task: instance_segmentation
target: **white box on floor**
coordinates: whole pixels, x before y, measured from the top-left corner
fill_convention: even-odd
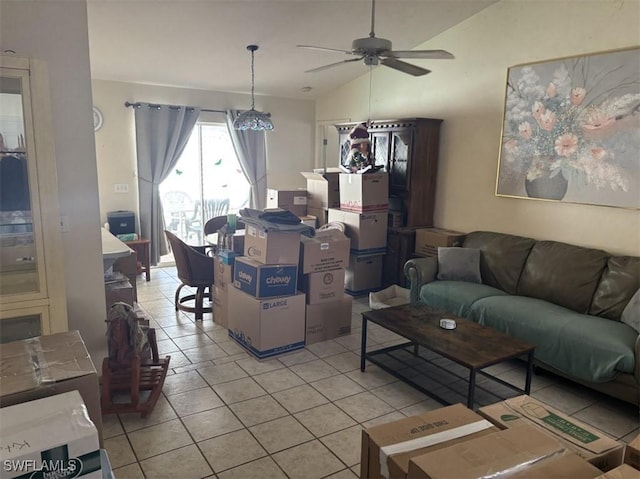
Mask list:
[[[257,299],[230,285],[228,297],[228,323],[229,335],[255,356],[260,359],[271,357],[279,354],[303,348],[305,337],[305,296],[302,292],[291,296],[265,299]]]
[[[2,444],[0,448],[0,456],[1,464],[0,477],[7,479],[20,477],[39,478],[63,478],[80,477],[84,479],[102,479],[99,439],[97,429],[89,418],[86,407],[78,391],[71,391],[65,393],[19,404],[0,409],[0,423],[2,427]]]

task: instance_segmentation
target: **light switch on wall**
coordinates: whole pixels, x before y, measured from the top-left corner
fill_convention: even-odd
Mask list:
[[[114,192],[117,193],[128,193],[129,191],[129,185],[127,184],[114,184]]]

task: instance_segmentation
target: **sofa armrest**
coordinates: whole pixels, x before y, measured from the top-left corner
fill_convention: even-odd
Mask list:
[[[410,285],[410,300],[412,304],[419,302],[419,297],[420,287],[425,284],[435,280],[437,276],[438,268],[438,262],[437,257],[428,257],[426,258],[416,258],[408,260],[404,266],[404,273]]]

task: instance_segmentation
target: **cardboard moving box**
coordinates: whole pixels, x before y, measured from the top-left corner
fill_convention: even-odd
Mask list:
[[[412,458],[409,464],[409,477],[417,479],[442,479],[446,478],[473,479],[484,477],[510,477],[509,475],[526,470],[531,464],[548,459],[564,451],[564,446],[557,440],[532,426],[522,424],[516,427],[480,437]],[[526,477],[535,477],[528,474]]]
[[[305,274],[337,269],[346,267],[349,261],[350,239],[337,229],[329,229],[331,230],[318,231],[314,237],[300,236],[300,273]]]
[[[316,273],[312,273],[302,276],[299,282],[299,289],[306,294],[307,300],[307,304],[311,305],[315,304],[339,301],[344,295],[345,269],[338,269],[336,270],[327,271]]]
[[[523,395],[480,408],[477,412],[501,428],[512,428],[523,423],[539,428],[545,433],[562,441],[570,451],[574,452],[601,470],[606,471],[616,467],[623,462],[623,445],[599,430],[576,419],[568,416],[542,402],[525,395]]]
[[[78,391],[71,391],[60,394],[18,404],[0,409],[0,424],[2,424],[2,445],[0,449],[0,460],[2,465],[0,475],[3,479],[18,478],[63,478],[102,479],[100,448],[97,429],[88,416],[86,408]]]
[[[632,466],[637,469],[640,469],[640,434],[639,434],[626,445],[625,455],[624,462]]]
[[[303,348],[305,343],[305,296],[302,292],[291,296],[267,299],[256,299],[232,286],[228,290],[228,322],[229,336],[233,338],[253,355],[260,359],[271,357],[283,353]]]
[[[638,479],[640,476],[640,471],[634,468],[627,464],[623,464],[597,477],[597,479]]]
[[[267,195],[266,208],[279,208],[288,210],[297,216],[305,216],[307,213],[307,191],[303,189],[267,189]]]
[[[78,390],[87,408],[91,420],[97,429],[100,443],[102,446],[102,417],[97,372],[82,339],[78,331],[70,331],[2,344],[0,348],[0,361],[2,365],[0,377],[0,404],[1,408],[74,390]]]
[[[226,264],[216,255],[214,259],[214,285],[222,288],[228,285],[233,283],[233,264]]]
[[[354,294],[359,294],[380,288],[382,284],[382,259],[384,255],[380,254],[368,255],[357,255],[351,254],[348,266],[345,271],[345,291]]]
[[[379,173],[355,174],[341,173],[339,177],[340,195],[340,209],[357,212],[378,212],[382,211],[386,213],[388,209],[389,197],[389,173]]]
[[[271,231],[267,232],[255,225],[247,224],[245,230],[244,255],[257,261],[264,264],[297,264],[299,260],[300,236],[300,232],[291,232]]]
[[[323,209],[340,207],[340,192],[339,175],[343,172],[338,168],[327,168],[324,174],[319,170],[312,172],[300,172],[307,180],[307,203],[308,207],[307,211],[310,215],[309,208],[316,208]]]
[[[327,303],[311,304],[307,305],[306,310],[306,325],[305,344],[310,344],[331,339],[349,334],[351,333],[352,301],[352,297],[343,293],[341,299]]]
[[[451,405],[418,415],[365,429],[362,432],[361,467],[360,478],[378,479],[382,477],[405,478],[409,469],[409,462],[411,458],[455,444],[497,432],[498,428],[461,404]]]
[[[222,286],[213,285],[213,291],[214,295],[213,300],[213,319],[215,323],[225,328],[228,328],[228,290],[235,287],[231,284],[226,284]]]
[[[337,222],[344,223],[345,227],[345,235],[350,238],[351,242],[350,248],[352,253],[357,254],[382,253],[386,252],[387,238],[387,230],[388,218],[386,212],[361,213],[333,209],[329,209],[328,218],[328,222]]]
[[[264,264],[246,257],[238,257],[234,264],[233,286],[256,298],[267,298],[292,295],[296,293],[298,264]]]
[[[438,247],[449,247],[462,246],[466,234],[460,232],[437,228],[422,228],[415,231],[415,253],[424,256],[437,256],[438,252]]]

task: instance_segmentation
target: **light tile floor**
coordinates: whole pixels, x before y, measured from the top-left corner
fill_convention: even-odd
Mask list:
[[[274,359],[259,361],[250,356],[227,335],[227,330],[213,323],[210,314],[197,324],[192,315],[174,311],[173,296],[178,285],[174,267],[152,269],[152,282],[138,281],[138,301],[154,318],[160,353],[171,355],[171,369],[165,383],[162,396],[152,414],[144,420],[137,414],[104,415],[105,444],[117,479],[206,478],[232,479],[269,478],[353,478],[359,475],[361,429],[437,408],[442,406],[373,365],[368,365],[365,373],[359,371],[361,312],[368,309],[368,298],[354,300],[351,335],[316,344]],[[630,440],[639,430],[638,409],[546,373],[533,378],[531,395],[624,441]],[[492,372],[507,381],[523,384],[524,368],[518,361],[495,365]],[[375,325],[369,325],[368,343],[375,348],[393,343],[399,337]]]

